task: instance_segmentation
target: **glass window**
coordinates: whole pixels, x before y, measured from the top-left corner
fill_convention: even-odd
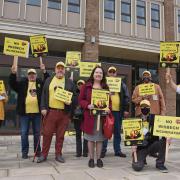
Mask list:
[[[80,0],[68,0],[68,12],[79,13],[80,13]]]
[[[142,1],[138,0],[137,3],[137,24],[144,25],[146,25],[146,8],[145,1]]]
[[[151,7],[151,26],[155,28],[160,28],[160,8],[158,4],[153,4],[152,2]]]
[[[121,20],[127,22],[131,22],[131,0],[122,0],[121,3]]]
[[[61,0],[48,0],[48,8],[55,9],[61,9]]]
[[[110,19],[115,19],[115,0],[105,0],[104,3],[104,17]]]
[[[178,10],[178,31],[180,34],[180,10]]]
[[[5,0],[5,2],[8,2],[19,3],[19,0]]]
[[[27,0],[27,5],[37,6],[41,6],[41,0]]]

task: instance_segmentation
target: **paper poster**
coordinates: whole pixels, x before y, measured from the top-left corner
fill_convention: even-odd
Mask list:
[[[140,96],[149,95],[154,95],[155,93],[155,87],[154,83],[149,83],[147,84],[141,84],[137,87],[139,87],[139,94]]]
[[[123,120],[123,133],[125,146],[140,145],[142,144],[144,138],[143,131],[143,126],[142,119],[126,119],[128,120]]]
[[[58,87],[55,92],[54,97],[56,99],[65,103],[71,103],[72,99],[72,97],[73,93],[65,90],[61,88]]]
[[[3,80],[0,80],[0,93],[5,93],[5,89],[4,82]]]
[[[180,139],[180,117],[163,116],[156,115],[155,117],[154,126],[153,135],[158,136],[173,138]]]
[[[162,67],[166,67],[177,68],[179,63],[180,49],[180,43],[178,42],[161,42],[160,45],[160,66]]]
[[[28,58],[29,54],[29,42],[27,41],[16,39],[5,37],[4,45],[4,49],[3,53],[7,55],[16,56],[27,58]]]
[[[66,67],[77,68],[81,67],[80,66],[81,56],[81,52],[75,51],[67,51],[66,54],[66,64],[65,62],[66,66]]]
[[[80,77],[90,77],[92,70],[97,66],[101,66],[101,63],[91,62],[80,62]]]
[[[104,90],[92,89],[91,102],[92,105],[94,105],[94,109],[97,110],[108,110],[109,108],[109,91]]]
[[[48,49],[47,40],[45,36],[46,35],[34,35],[36,36],[32,36],[30,37],[31,49],[33,56],[36,57],[43,56],[43,55],[48,53]]]
[[[109,87],[110,91],[111,92],[120,92],[121,90],[121,78],[117,77],[107,77],[107,83]]]

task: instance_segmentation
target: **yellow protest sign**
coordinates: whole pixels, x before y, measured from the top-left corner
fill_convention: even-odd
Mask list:
[[[66,66],[66,67],[77,68],[79,68],[80,64],[81,56],[81,52],[75,51],[67,51],[66,54],[66,64],[65,62]]]
[[[117,77],[107,77],[107,83],[109,87],[110,91],[111,92],[120,92],[121,90],[121,78]]]
[[[139,94],[140,96],[149,95],[154,95],[155,93],[155,87],[154,83],[149,83],[147,84],[141,84],[137,87],[139,87]]]
[[[125,146],[140,145],[141,145],[144,138],[143,131],[142,126],[143,128],[142,119],[125,119],[127,120],[123,120],[123,133]]]
[[[3,80],[0,80],[0,93],[5,93],[5,89],[4,82]]]
[[[72,97],[73,93],[65,90],[59,87],[58,87],[55,92],[54,97],[56,99],[65,103],[71,103],[72,99]]]
[[[173,138],[175,138],[180,139],[180,117],[163,116],[156,115],[155,117],[154,126],[153,135],[158,136]]]
[[[109,108],[109,91],[103,90],[93,89],[92,91],[91,100],[91,104],[94,105],[94,109],[99,110],[108,110]]]
[[[91,62],[80,62],[80,77],[90,77],[92,70],[97,66],[101,66],[101,63]]]
[[[30,37],[31,49],[33,56],[36,57],[41,56],[47,53],[48,51],[47,39],[46,39],[45,35],[34,35],[36,36],[32,36]]]
[[[29,42],[27,41],[16,39],[5,37],[4,45],[4,49],[3,53],[7,55],[16,56],[28,58],[29,54]]]
[[[180,43],[178,42],[161,42],[160,45],[160,66],[162,67],[166,67],[177,68],[179,63],[180,47]]]

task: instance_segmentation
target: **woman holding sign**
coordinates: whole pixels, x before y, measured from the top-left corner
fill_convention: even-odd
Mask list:
[[[107,83],[106,85],[106,80],[104,71],[103,71],[102,67],[98,66],[93,69],[93,70],[89,79],[85,85],[83,85],[80,91],[79,99],[79,103],[82,108],[83,108],[84,112],[84,120],[82,124],[82,130],[85,132],[84,137],[88,142],[88,150],[90,159],[88,164],[91,168],[95,167],[94,160],[94,149],[96,145],[96,149],[97,165],[99,168],[103,167],[103,163],[101,159],[100,158],[102,147],[102,143],[105,139],[104,135],[103,134],[102,128],[103,122],[101,117],[100,121],[100,125],[98,122],[98,117],[96,109],[95,111],[95,106],[91,104],[92,92],[94,90],[107,90],[109,89]],[[107,113],[111,113],[108,107],[107,112]]]

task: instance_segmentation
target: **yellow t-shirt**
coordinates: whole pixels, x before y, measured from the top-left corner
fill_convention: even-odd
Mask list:
[[[60,87],[64,89],[65,85],[65,80],[64,78],[60,79],[58,79],[55,75],[51,82],[49,88],[49,107],[52,108],[60,109],[64,109],[64,102],[58,100],[54,98],[55,91],[57,87]]]
[[[36,87],[36,82],[29,82],[28,85],[28,89],[25,103],[26,109],[26,113],[39,113],[39,109],[37,96]]]
[[[116,93],[112,93],[111,97],[112,103],[112,111],[120,111],[120,98],[119,93],[115,92]]]

